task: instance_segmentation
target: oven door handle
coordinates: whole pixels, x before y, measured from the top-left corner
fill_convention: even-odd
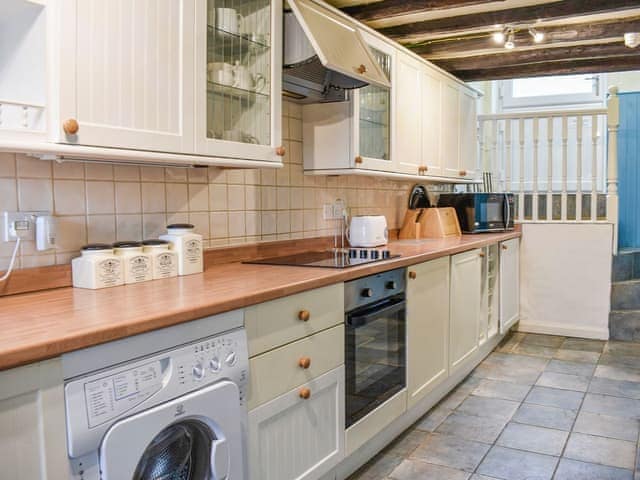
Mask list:
[[[370,321],[371,316],[376,316],[387,314],[393,314],[405,308],[406,304],[405,299],[380,308],[379,306],[366,311],[360,314],[354,315],[348,315],[347,322],[348,327],[357,328],[367,325]]]

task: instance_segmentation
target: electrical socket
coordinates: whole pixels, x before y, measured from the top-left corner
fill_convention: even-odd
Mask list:
[[[13,212],[5,211],[2,216],[3,232],[3,242],[13,242],[20,238],[23,240],[35,240],[36,218],[40,216],[48,215],[48,212]]]
[[[333,205],[331,204],[323,204],[323,220],[330,220],[334,218],[333,215]]]

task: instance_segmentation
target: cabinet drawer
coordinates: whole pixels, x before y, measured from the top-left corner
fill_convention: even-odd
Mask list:
[[[248,401],[249,410],[256,407],[344,363],[344,324],[321,332],[255,357],[250,360],[250,387]],[[299,362],[305,358],[310,360],[309,368],[303,368]]]
[[[340,283],[248,307],[245,311],[245,323],[248,339],[250,356],[254,356],[344,322],[344,285]]]
[[[261,480],[316,480],[333,468],[344,456],[344,367],[340,366],[298,388],[292,390],[249,412],[248,425],[250,478]],[[311,394],[306,400],[300,396],[300,388],[306,388]]]

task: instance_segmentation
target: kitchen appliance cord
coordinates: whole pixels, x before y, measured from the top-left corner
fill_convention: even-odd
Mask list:
[[[0,276],[0,283],[2,283],[6,281],[12,273],[15,261],[19,247],[21,238],[19,236],[16,240],[16,244],[14,249],[7,269],[5,273],[1,278]]]

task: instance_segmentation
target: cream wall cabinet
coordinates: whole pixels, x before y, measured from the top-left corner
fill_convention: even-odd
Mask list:
[[[500,333],[505,333],[513,324],[519,320],[520,305],[520,282],[519,255],[520,243],[518,238],[501,242],[500,247],[500,278],[499,282],[500,288]]]
[[[63,379],[60,359],[58,358],[0,372],[0,465],[2,478],[26,480],[68,480],[71,476],[68,466],[66,446]]]
[[[422,63],[413,57],[403,52],[398,52],[398,64],[396,96],[397,113],[395,135],[396,140],[394,153],[397,159],[399,172],[418,175],[422,160],[421,130],[422,126],[420,81],[421,79]]]
[[[445,257],[408,267],[407,292],[407,373],[408,405],[409,409],[448,377],[449,318],[450,268],[449,257]]]
[[[462,366],[467,358],[471,356],[479,347],[479,330],[481,311],[481,288],[482,262],[484,253],[480,248],[451,256],[451,282],[450,305],[450,342],[449,367],[451,372]]]
[[[249,412],[249,461],[250,478],[262,480],[316,480],[331,470],[344,457],[344,367],[340,366],[295,388],[288,392]]]

